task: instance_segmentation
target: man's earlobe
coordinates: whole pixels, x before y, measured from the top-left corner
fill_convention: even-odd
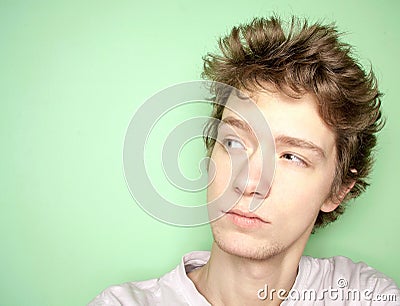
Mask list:
[[[334,198],[330,198],[322,205],[321,210],[322,211],[327,213],[330,212],[334,211],[342,202],[346,196],[351,190],[354,186],[356,181],[355,180],[350,183],[350,184],[342,186],[340,192],[339,196]],[[352,169],[351,172],[358,172],[354,169]]]
[[[323,212],[328,213],[333,211],[340,205],[341,201],[332,201],[334,200],[330,198],[323,204],[320,210]]]

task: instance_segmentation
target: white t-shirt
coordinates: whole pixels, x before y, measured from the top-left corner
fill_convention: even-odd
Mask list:
[[[392,280],[378,271],[361,262],[355,263],[348,258],[339,256],[323,259],[301,256],[298,273],[294,284],[285,301],[281,302],[281,306],[297,305],[400,305],[400,290]],[[112,305],[136,306],[141,305],[166,305],[181,306],[185,305],[198,306],[210,306],[206,299],[198,292],[192,281],[188,278],[187,273],[206,264],[210,256],[210,252],[199,251],[189,253],[182,257],[182,262],[175,269],[160,278],[137,282],[131,282],[109,287],[88,304],[89,306]],[[274,291],[266,285],[255,293],[260,300],[279,298],[278,290]]]

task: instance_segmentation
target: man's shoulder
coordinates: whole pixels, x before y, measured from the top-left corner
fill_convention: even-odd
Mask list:
[[[157,298],[161,296],[165,286],[172,283],[172,284],[176,282],[174,279],[178,267],[159,278],[157,278],[141,281],[128,282],[117,285],[110,286],[98,295],[92,302],[88,304],[89,306],[116,305],[155,305]]]
[[[355,262],[351,259],[343,256],[335,256],[327,258],[317,258],[309,256],[302,256],[300,264],[303,266],[304,270],[308,270],[308,273],[317,273],[320,275],[325,277],[330,276],[347,276],[352,278],[352,280],[380,279],[385,280],[389,280],[393,282],[393,280],[381,272],[361,261],[359,262]]]
[[[196,251],[184,255],[179,265],[174,269],[161,277],[143,281],[129,282],[118,285],[111,286],[106,289],[87,305],[89,306],[122,305],[128,305],[132,306],[141,305],[163,305],[167,302],[174,305],[189,305],[189,300],[199,301],[198,305],[205,305],[203,297],[199,295],[191,281],[187,278],[186,273],[203,265],[208,261],[210,252],[200,251]]]
[[[153,296],[157,291],[157,285],[158,279],[150,279],[150,280],[135,282],[127,282],[122,284],[110,286],[102,292],[92,301],[88,304],[89,306],[122,305],[148,305],[150,301],[149,302],[149,297]]]
[[[372,267],[363,262],[355,262],[349,258],[342,256],[336,256],[328,258],[316,258],[308,256],[303,256],[300,261],[298,278],[296,280],[295,286],[299,289],[315,289],[317,293],[322,292],[333,291],[347,295],[350,293],[355,294],[366,300],[377,301],[382,298],[387,299],[391,299],[398,302],[400,301],[400,291],[394,280]]]

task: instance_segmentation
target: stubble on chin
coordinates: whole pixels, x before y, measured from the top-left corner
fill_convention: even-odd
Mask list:
[[[250,241],[251,240],[245,241],[245,238],[240,240],[237,238],[229,237],[229,235],[222,230],[218,228],[218,226],[211,225],[211,227],[215,243],[221,250],[231,255],[240,257],[244,259],[253,260],[266,260],[278,255],[282,253],[285,247],[278,242],[268,241],[262,241],[258,244]]]

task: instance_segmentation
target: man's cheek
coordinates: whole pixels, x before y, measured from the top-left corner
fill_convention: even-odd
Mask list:
[[[208,201],[218,200],[218,198],[220,198],[224,195],[226,191],[228,186],[227,182],[223,180],[219,177],[218,176],[214,178],[214,179],[210,184],[208,188],[207,195]]]

